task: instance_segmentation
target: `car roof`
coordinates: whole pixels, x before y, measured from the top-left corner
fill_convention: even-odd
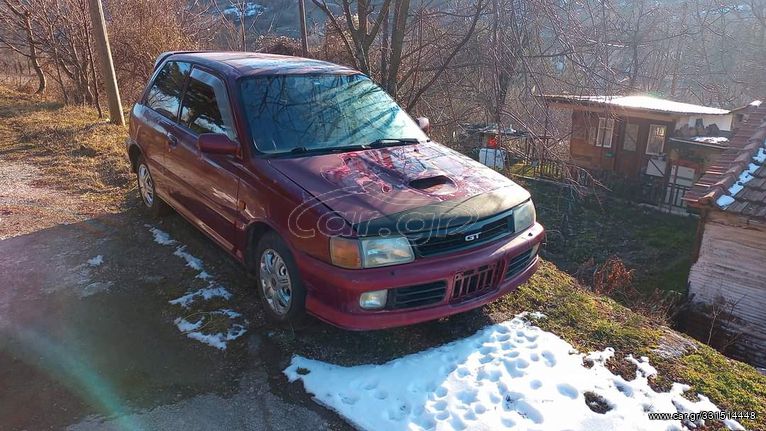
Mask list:
[[[347,75],[361,73],[351,68],[319,60],[297,57],[272,54],[245,52],[176,52],[162,55],[158,60],[159,63],[166,58],[179,61],[188,61],[197,63],[236,79],[245,76],[272,75],[303,74],[336,74]]]

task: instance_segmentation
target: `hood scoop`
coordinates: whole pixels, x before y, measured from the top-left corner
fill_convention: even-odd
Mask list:
[[[414,189],[432,192],[443,192],[447,193],[455,189],[455,183],[448,177],[444,175],[436,175],[436,176],[414,179],[409,182],[409,186]]]

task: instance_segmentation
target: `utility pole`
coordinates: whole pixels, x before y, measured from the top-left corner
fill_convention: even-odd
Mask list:
[[[306,22],[305,9],[305,0],[298,0],[299,10],[299,17],[301,29],[301,33],[302,55],[305,57],[309,56],[308,55],[307,26]]]
[[[125,126],[120,97],[114,69],[113,61],[109,44],[101,0],[89,0],[89,6],[96,48],[101,68],[101,73],[106,89],[110,114],[110,121],[114,124]]]

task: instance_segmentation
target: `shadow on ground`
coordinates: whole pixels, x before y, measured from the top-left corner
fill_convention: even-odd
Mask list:
[[[139,209],[104,215],[80,223],[64,224],[0,241],[0,297],[0,411],[0,424],[9,429],[256,429],[344,429],[349,427],[336,416],[316,405],[298,384],[289,384],[281,373],[295,353],[340,364],[377,363],[469,335],[490,322],[483,312],[477,311],[434,322],[393,330],[357,333],[341,330],[311,318],[300,328],[279,328],[265,322],[252,283],[242,267],[176,214],[160,221],[148,219]],[[247,332],[222,351],[184,336],[173,321],[196,312],[168,302],[203,285],[203,281],[172,248],[155,243],[150,226],[166,231],[185,251],[204,262],[204,269],[233,295],[216,306],[233,308],[247,319]],[[88,262],[99,255],[103,262],[97,266]]]

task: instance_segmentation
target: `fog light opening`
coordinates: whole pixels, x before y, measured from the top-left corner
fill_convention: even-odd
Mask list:
[[[361,308],[370,310],[379,309],[385,307],[387,299],[387,290],[379,290],[377,291],[373,291],[365,292],[360,295],[359,304]]]

